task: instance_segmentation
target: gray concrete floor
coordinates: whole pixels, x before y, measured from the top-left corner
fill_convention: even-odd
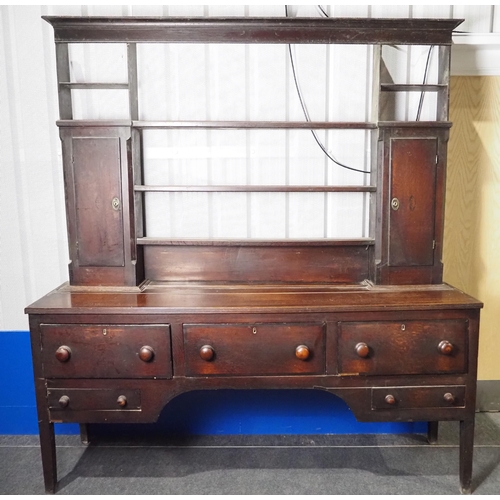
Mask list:
[[[163,438],[137,433],[113,437],[95,433],[89,446],[82,445],[78,436],[57,436],[59,484],[57,494],[295,494],[299,495],[320,494],[458,494],[458,422],[441,422],[438,444],[428,445],[423,435],[258,436],[192,437],[185,439]],[[44,494],[38,436],[0,436],[0,494]],[[500,413],[482,413],[477,415],[474,457],[473,494],[500,494]]]

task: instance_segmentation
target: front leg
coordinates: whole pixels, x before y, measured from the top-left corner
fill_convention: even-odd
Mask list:
[[[468,420],[460,421],[460,444],[459,459],[460,483],[461,493],[466,494],[470,494],[472,491],[471,486],[472,476],[473,454],[474,432],[474,416]]]
[[[45,489],[47,493],[55,493],[57,481],[57,473],[56,452],[54,428],[54,424],[48,421],[48,419],[39,420],[39,431],[42,460],[43,474],[44,475]]]

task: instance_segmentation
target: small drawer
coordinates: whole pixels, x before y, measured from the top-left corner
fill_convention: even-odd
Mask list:
[[[325,329],[323,324],[225,324],[215,325],[184,325],[184,340],[187,376],[216,375],[238,376],[323,374],[325,370]]]
[[[172,378],[170,331],[169,325],[65,325],[41,324],[42,359],[44,378]]]
[[[451,319],[447,320],[358,322],[341,322],[338,348],[339,370],[341,374],[389,375],[409,374],[430,374],[463,373],[467,371],[466,354],[466,343],[468,327],[468,321],[464,319]]]
[[[137,410],[141,408],[141,393],[139,389],[96,389],[56,388],[47,390],[49,410],[74,411],[124,410]]]
[[[394,387],[372,388],[372,410],[378,410],[432,408],[448,408],[459,407],[463,408],[465,405],[465,386],[442,386],[434,387]]]

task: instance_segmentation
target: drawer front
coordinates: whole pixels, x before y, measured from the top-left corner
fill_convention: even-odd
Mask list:
[[[429,408],[442,408],[465,407],[465,386],[441,386],[439,387],[394,387],[372,388],[372,409],[377,410]]]
[[[339,351],[339,373],[377,375],[466,373],[466,345],[468,321],[463,319],[451,319],[449,320],[415,321],[347,322],[340,324]]]
[[[171,378],[172,373],[170,333],[170,325],[64,325],[42,324],[41,331],[43,374],[47,378]]]
[[[47,391],[49,410],[59,410],[67,412],[72,411],[126,410],[137,410],[141,408],[141,392],[137,389],[88,389],[60,388],[54,388]]]
[[[253,375],[284,375],[323,374],[325,370],[325,328],[323,324],[222,324],[218,325],[184,325],[184,340],[187,376],[206,375],[226,375],[230,376]]]

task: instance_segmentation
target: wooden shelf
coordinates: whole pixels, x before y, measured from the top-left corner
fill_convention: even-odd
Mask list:
[[[376,186],[307,186],[303,185],[299,186],[265,185],[228,185],[196,186],[177,186],[171,185],[167,186],[135,185],[133,189],[137,192],[286,192],[310,193],[315,192],[319,193],[338,192],[376,192]]]

